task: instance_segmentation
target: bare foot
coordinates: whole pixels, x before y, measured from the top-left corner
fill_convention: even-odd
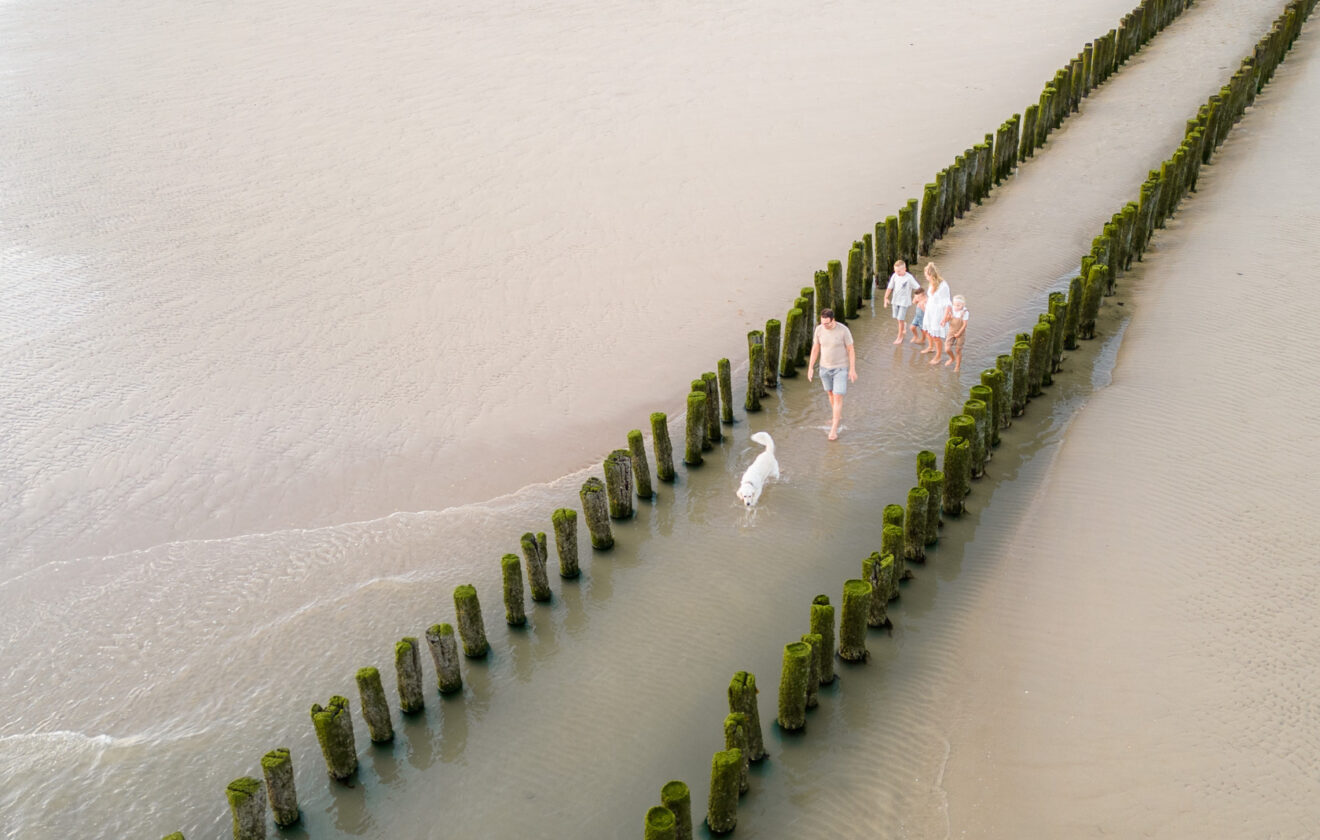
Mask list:
[[[960,360],[959,362],[955,364],[954,369],[955,373],[956,372],[960,370]]]
[[[926,349],[921,351],[921,354],[926,354],[934,352],[932,348],[928,348]]]
[[[933,365],[938,364],[939,360],[940,362],[940,357],[937,356],[927,363]]]
[[[828,440],[832,441],[837,440],[838,436],[836,431],[832,429],[828,436]]]
[[[903,343],[903,339],[900,335],[900,337],[895,339],[892,343],[896,345],[902,344]]]
[[[953,361],[954,360],[950,359],[945,361],[945,366],[949,366],[953,364]]]

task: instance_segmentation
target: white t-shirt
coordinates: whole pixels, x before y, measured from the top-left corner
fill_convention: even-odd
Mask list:
[[[909,272],[902,275],[895,273],[890,276],[887,290],[890,294],[890,305],[909,306],[913,303],[913,294],[919,285],[915,278]]]
[[[814,339],[820,346],[820,366],[824,369],[848,368],[849,364],[847,347],[852,346],[854,342],[849,329],[844,325],[836,321],[833,327],[828,329],[819,323],[815,328]]]

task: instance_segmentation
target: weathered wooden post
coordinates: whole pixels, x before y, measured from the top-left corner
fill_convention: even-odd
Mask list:
[[[938,468],[938,457],[935,452],[928,450],[922,450],[917,453],[916,462],[916,471],[918,479],[925,470]]]
[[[862,250],[856,244],[849,250],[846,277],[844,282],[845,314],[846,318],[853,319],[857,317],[859,301],[861,297],[862,275]]]
[[[593,476],[585,481],[580,491],[580,499],[590,536],[592,547],[597,550],[606,550],[612,547],[614,542],[609,519],[605,485],[602,480]],[[689,412],[689,450],[692,450],[691,412]],[[694,399],[704,399],[704,395],[689,394],[689,407]],[[698,434],[696,445],[696,456],[700,464],[700,445]]]
[[[551,600],[552,594],[550,587],[547,568],[548,564],[547,540],[544,532],[533,533],[527,532],[520,537],[520,544],[526,563],[528,582],[533,602],[545,602]],[[641,434],[637,431],[637,446],[641,446]]]
[[[524,606],[523,585],[520,562],[518,556],[511,554],[505,554],[501,559],[503,590],[503,597],[506,615],[506,623],[511,626],[523,626],[526,622]]]
[[[895,582],[911,579],[913,575],[907,568],[904,559],[903,534],[905,513],[904,506],[896,504],[889,504],[884,507],[882,517],[883,522],[881,554],[891,554],[894,558]],[[893,595],[897,598],[897,586]]]
[[[780,727],[789,731],[796,731],[804,728],[806,707],[807,688],[810,672],[811,647],[801,642],[794,642],[785,646],[783,655],[779,696],[777,721]]]
[[[897,591],[897,581],[892,559],[883,558],[879,552],[874,552],[863,560],[862,579],[870,585],[870,598],[868,603],[866,626],[874,628],[888,627],[892,625],[887,617],[887,603]]]
[[[739,793],[745,793],[749,788],[749,759],[747,751],[747,730],[748,726],[746,716],[741,713],[730,713],[725,719],[723,728],[725,745],[726,750],[738,750],[742,756],[739,780]]]
[[[833,657],[835,634],[834,606],[830,605],[828,595],[821,594],[814,597],[810,610],[810,633],[821,636],[823,648],[820,658],[821,670],[820,683],[824,685],[831,684],[834,680]]]
[[[1084,283],[1081,312],[1079,314],[1078,336],[1082,339],[1093,339],[1095,335],[1095,328],[1100,308],[1103,291],[1107,287],[1109,268],[1103,265],[1092,265]]]
[[[428,628],[425,634],[437,674],[437,689],[442,694],[450,694],[462,690],[462,681],[456,641],[453,627],[447,623],[438,623]]]
[[[839,630],[839,656],[846,661],[854,662],[865,661],[868,655],[865,644],[867,621],[869,615],[872,596],[872,585],[865,580],[851,579],[845,582],[843,589],[842,611]]]
[[[918,200],[912,197],[899,212],[900,238],[903,259],[909,264],[915,266],[918,261],[918,246],[919,240],[917,222]]]
[[[357,671],[355,677],[361,701],[363,717],[367,725],[370,739],[378,744],[393,741],[394,734],[390,712],[379,671],[374,667],[364,667]]]
[[[764,337],[760,330],[748,332],[749,362],[747,378],[747,392],[744,405],[746,412],[751,413],[761,410],[760,397],[764,395],[764,377],[765,355]]]
[[[338,695],[330,697],[328,708],[313,703],[310,714],[329,774],[336,781],[344,781],[352,777],[357,768],[357,761],[351,716],[347,699]]]
[[[717,372],[718,388],[720,395],[720,403],[721,423],[726,424],[734,423],[731,369],[731,361],[727,358],[722,358],[717,361]]]
[[[961,436],[951,436],[946,443],[944,466],[945,479],[944,488],[943,510],[947,515],[958,516],[963,512],[970,479],[970,468],[971,454],[969,441]],[[974,421],[969,417],[959,415],[967,420],[960,430],[968,434],[974,433]],[[970,432],[966,426],[971,426]]]
[[[796,306],[788,311],[784,330],[785,336],[783,350],[781,355],[779,372],[781,378],[793,378],[797,375],[796,358],[803,330],[804,313],[802,308]]]
[[[706,442],[705,423],[707,398],[704,392],[692,391],[687,396],[687,407],[685,427],[685,448],[683,461],[686,466],[699,466],[703,461],[702,451]]]
[[[633,471],[630,453],[626,450],[616,449],[607,456],[603,465],[610,518],[618,520],[630,519],[634,514],[634,502]]]
[[[830,276],[827,271],[817,270],[814,275],[816,309],[812,327],[820,323],[820,312],[833,306],[833,293]]]
[[[945,479],[943,471],[930,469],[922,472],[919,478],[919,485],[927,491],[929,504],[925,529],[926,537],[926,546],[934,545],[938,539],[938,529],[941,523],[941,509]]]
[[[923,195],[920,207],[919,233],[921,253],[929,255],[934,243],[938,238],[936,229],[939,222],[937,217],[938,185],[934,183],[925,183],[923,190]]]
[[[875,280],[875,254],[872,236],[869,232],[863,235],[862,245],[863,255],[862,300],[870,300],[872,296],[871,289]]]
[[[1011,427],[1012,417],[1015,416],[1013,392],[1014,384],[1014,358],[1011,354],[1001,354],[996,357],[996,367],[1003,376],[1002,394],[1003,398],[1002,413],[1000,423],[1000,430]]]
[[[672,447],[667,424],[667,414],[660,412],[655,412],[650,415],[653,445],[657,463],[656,470],[658,480],[666,482],[671,482],[675,480],[676,474],[672,454]]]
[[[757,703],[758,691],[754,674],[740,670],[734,675],[728,690],[728,696],[730,712],[740,713],[746,716],[749,760],[753,762],[759,761],[766,757]]]
[[[662,806],[653,806],[646,813],[644,824],[644,840],[676,840],[676,818],[672,811]]]
[[[234,840],[266,840],[266,825],[265,821],[266,799],[265,791],[261,781],[252,777],[243,777],[231,781],[226,789],[226,797],[230,807]]]
[[[562,578],[577,578],[580,572],[577,541],[577,511],[569,508],[558,508],[552,514],[552,523],[555,535],[557,553],[559,560],[559,573]]]
[[[968,439],[971,446],[971,478],[979,478],[984,474],[985,464],[988,454],[987,438],[988,422],[988,407],[985,402],[979,399],[970,399],[964,402],[963,415],[973,418],[972,436]]]
[[[985,407],[985,421],[982,427],[980,418],[976,418],[978,422],[978,427],[983,433],[982,447],[983,451],[982,465],[993,457],[991,451],[998,441],[997,430],[998,423],[996,405],[996,392],[991,384],[973,385],[969,390],[969,399],[983,403]],[[997,378],[998,371],[991,370],[982,372],[983,382],[987,375],[992,382]],[[964,406],[964,413],[972,414]]]
[[[927,543],[926,529],[928,524],[929,494],[927,490],[919,486],[910,489],[908,493],[904,532],[904,544],[905,562],[925,562],[925,547]]]
[[[801,636],[801,642],[811,647],[810,668],[807,684],[806,709],[810,709],[818,707],[818,694],[822,669],[821,660],[824,654],[823,639],[819,634],[808,633]]]
[[[764,334],[764,346],[765,360],[763,368],[763,385],[768,390],[778,388],[779,351],[782,338],[782,323],[776,319],[769,319],[766,323]]]
[[[300,816],[290,751],[287,747],[272,749],[263,756],[261,761],[268,800],[275,824],[281,828],[291,826],[299,821]]]
[[[638,498],[649,500],[654,496],[649,463],[646,453],[642,431],[635,429],[628,432],[627,437],[634,476],[634,483]],[[532,596],[536,599],[534,587]]]
[[[662,788],[660,798],[662,806],[671,811],[675,815],[676,840],[692,840],[693,829],[691,814],[691,797],[690,790],[687,784],[679,780],[668,781]]]
[[[742,759],[739,750],[725,750],[714,754],[712,761],[710,792],[708,802],[707,824],[710,831],[716,835],[728,833],[736,827],[739,777]]]
[[[996,368],[989,368],[982,371],[980,376],[981,386],[985,388],[989,395],[988,403],[990,410],[989,414],[991,419],[989,443],[991,447],[998,446],[1001,440],[1000,431],[1005,405],[1005,395],[1003,389],[1003,374]]]
[[[846,290],[844,286],[844,278],[842,262],[838,260],[828,260],[826,269],[830,282],[832,306],[837,321],[843,322],[847,319],[846,312]]]
[[[1050,372],[1053,339],[1051,324],[1043,321],[1033,325],[1031,347],[1029,358],[1029,396],[1040,396],[1043,386],[1053,383]],[[1043,318],[1050,318],[1047,314]]]
[[[699,418],[700,436],[700,443],[702,451],[711,450],[713,445],[708,431],[714,409],[707,392],[705,379],[694,379],[690,384],[691,392],[701,394],[707,398]]]
[[[1020,416],[1024,413],[1028,398],[1029,368],[1029,363],[1031,352],[1031,344],[1025,341],[1018,341],[1013,345],[1012,352],[1013,367],[1012,378],[1012,416]]]
[[[720,416],[721,406],[719,394],[718,377],[716,372],[704,372],[702,376],[707,396],[707,438],[712,444],[722,441],[721,420]]]
[[[799,306],[803,312],[800,335],[795,360],[796,367],[805,367],[808,359],[814,326],[818,321],[817,310],[814,303],[816,299],[814,287],[802,287],[798,299],[805,302]]]
[[[484,628],[477,591],[473,585],[467,584],[456,587],[453,594],[459,634],[463,645],[465,657],[473,658],[482,658],[487,654],[489,647]]]
[[[904,251],[901,243],[900,226],[900,220],[898,215],[890,215],[885,218],[885,231],[887,254],[887,259],[885,265],[880,270],[881,275],[887,280],[888,276],[892,271],[893,264],[903,255]]]

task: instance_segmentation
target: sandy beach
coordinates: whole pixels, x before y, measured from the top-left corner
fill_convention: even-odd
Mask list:
[[[1088,100],[1040,154],[941,241],[933,257],[976,316],[962,373],[930,368],[912,348],[891,346],[892,321],[869,306],[854,323],[861,376],[848,398],[841,441],[828,444],[819,385],[789,380],[752,416],[740,408],[724,442],[621,524],[610,553],[583,552],[585,573],[510,629],[499,602],[499,558],[576,497],[599,458],[660,407],[677,419],[687,382],[725,355],[740,363],[746,330],[782,316],[796,289],[1003,118],[1034,100],[1044,79],[1133,4],[1014,1],[989,11],[943,2],[883,9],[905,77],[881,62],[861,4],[824,10],[807,34],[798,8],[669,9],[639,23],[630,9],[463,7],[453,19],[397,5],[329,19],[293,3],[205,21],[248,47],[228,57],[196,26],[148,3],[143,13],[180,37],[140,54],[132,30],[115,29],[60,88],[62,64],[18,48],[3,102],[27,130],[4,171],[20,221],[60,219],[64,227],[7,225],[6,362],[14,492],[4,505],[3,674],[14,712],[0,727],[2,833],[19,837],[221,835],[229,829],[222,789],[276,745],[294,748],[305,822],[288,837],[631,837],[665,780],[685,778],[702,804],[733,672],[757,673],[770,752],[743,804],[737,837],[1154,836],[1305,836],[1317,745],[1305,713],[1316,684],[1307,525],[1276,515],[1282,498],[1304,512],[1317,493],[1298,466],[1315,454],[1312,349],[1293,365],[1241,347],[1229,301],[1244,278],[1295,297],[1315,248],[1308,220],[1316,186],[1303,173],[1308,95],[1315,91],[1314,26],[1143,264],[1106,303],[1102,337],[1075,354],[1049,397],[1013,426],[969,503],[892,608],[894,630],[870,634],[871,664],[843,672],[799,738],[771,724],[782,646],[803,634],[812,596],[838,593],[876,546],[880,508],[906,496],[917,450],[938,446],[968,387],[1067,280],[1093,236],[1176,144],[1191,115],[1280,12],[1276,0],[1200,0]],[[465,667],[465,692],[397,721],[393,745],[360,745],[356,786],[327,785],[307,713],[372,663],[391,679],[393,642],[453,616],[453,587],[477,584],[494,653]],[[784,473],[752,514],[732,494],[761,429],[775,435]],[[6,12],[31,45],[104,19],[59,5]],[[142,123],[119,128],[115,116],[142,89]],[[311,15],[317,24],[294,45],[282,37]],[[68,143],[50,110],[84,127]],[[171,54],[193,73],[157,75]],[[48,89],[47,111],[21,103]]]

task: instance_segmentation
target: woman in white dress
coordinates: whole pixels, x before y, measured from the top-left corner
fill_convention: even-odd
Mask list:
[[[926,264],[924,271],[925,277],[928,283],[926,307],[922,325],[931,339],[931,346],[921,352],[925,353],[934,352],[936,356],[928,363],[934,365],[941,360],[948,327],[944,322],[946,311],[951,307],[951,297],[948,285],[939,274],[936,265],[932,262]]]

